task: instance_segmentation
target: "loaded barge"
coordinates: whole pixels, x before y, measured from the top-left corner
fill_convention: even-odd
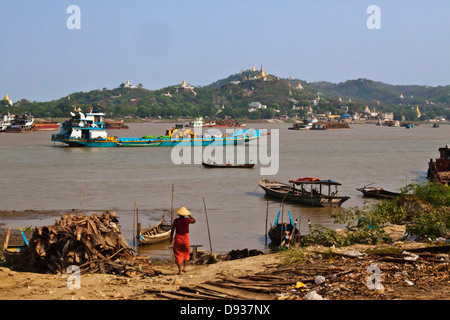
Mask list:
[[[217,135],[202,135],[197,132],[193,132],[189,129],[183,129],[183,125],[177,125],[173,128],[167,130],[165,135],[157,137],[149,135],[150,136],[127,138],[120,138],[113,136],[108,136],[104,119],[104,113],[94,111],[89,113],[84,114],[80,112],[75,113],[71,112],[72,118],[62,123],[60,133],[52,135],[51,140],[55,142],[61,142],[72,147],[153,147],[160,146],[164,147],[181,146],[197,146],[220,145],[239,145],[260,138],[260,130],[239,129],[228,135],[223,134]]]

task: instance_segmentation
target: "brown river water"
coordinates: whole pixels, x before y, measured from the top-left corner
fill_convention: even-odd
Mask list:
[[[191,244],[203,245],[202,249],[210,251],[207,223],[203,200],[205,198],[212,248],[214,252],[227,252],[231,250],[244,248],[265,250],[265,236],[267,199],[258,184],[261,177],[261,168],[270,166],[257,161],[254,169],[206,169],[200,164],[191,163],[177,165],[172,162],[172,147],[126,148],[70,148],[55,144],[49,139],[55,131],[18,134],[0,133],[0,210],[69,210],[74,209],[101,212],[105,210],[117,211],[124,236],[131,241],[132,237],[134,203],[139,211],[139,220],[144,228],[157,222],[160,218],[163,210],[170,210],[172,205],[172,184],[174,188],[173,208],[186,206],[198,222],[190,227]],[[371,184],[395,191],[409,183],[425,180],[428,160],[438,158],[438,148],[450,143],[450,125],[442,125],[437,129],[426,123],[413,128],[377,126],[373,124],[351,124],[352,130],[303,131],[287,130],[292,124],[278,123],[250,123],[247,128],[266,129],[272,133],[268,140],[274,137],[277,129],[279,134],[279,158],[274,151],[270,154],[273,162],[279,159],[278,172],[274,175],[263,175],[267,178],[282,182],[301,177],[314,177],[334,180],[342,183],[338,194],[352,197],[342,207],[363,206],[365,200],[356,188]],[[330,216],[336,208],[314,208],[287,203],[284,207],[284,222],[289,211],[294,219],[300,219],[302,233],[308,233],[308,221],[330,227],[339,228]],[[140,137],[148,134],[161,135],[173,124],[165,123],[140,123],[131,125],[129,130],[110,130],[108,134],[122,137]],[[0,222],[13,228],[54,224],[55,217],[44,216],[40,218],[33,217],[29,219],[11,217]],[[139,252],[156,257],[169,257],[168,242],[159,245],[139,248]],[[270,200],[267,223],[273,223],[280,208],[280,201]]]

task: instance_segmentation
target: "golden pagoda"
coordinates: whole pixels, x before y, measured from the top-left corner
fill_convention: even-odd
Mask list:
[[[267,77],[267,76],[263,69],[263,67],[261,64],[260,77],[263,78]]]
[[[12,105],[12,102],[9,98],[7,94],[7,93],[6,91],[4,99],[2,99],[8,101],[9,105]]]
[[[421,116],[421,115],[418,105],[416,105],[416,109],[417,117],[420,118]]]
[[[181,86],[184,87],[186,87],[187,86],[185,80],[183,79]]]
[[[253,64],[252,71],[255,72],[256,70],[256,69],[254,65]]]

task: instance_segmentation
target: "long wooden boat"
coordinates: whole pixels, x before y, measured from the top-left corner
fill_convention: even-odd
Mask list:
[[[284,223],[279,221],[281,210],[280,210],[275,221],[273,226],[268,230],[268,235],[271,241],[271,246],[280,246],[283,240],[283,236],[287,232],[289,232],[289,239],[293,239],[300,234],[299,230],[296,226],[291,217],[290,212],[288,212],[289,216],[289,223]]]
[[[364,186],[366,187],[355,189],[363,193],[364,196],[367,197],[381,199],[392,199],[398,197],[402,195],[403,194],[399,193],[388,191],[380,187],[368,187]]]
[[[254,163],[236,164],[219,164],[206,162],[202,162],[202,165],[206,168],[252,168],[256,165]]]
[[[337,186],[341,185],[340,183],[329,180],[323,180],[315,178],[300,178],[296,180],[290,180],[291,185],[279,182],[266,180],[263,177],[260,181],[259,185],[265,192],[267,196],[285,201],[293,202],[315,207],[339,207],[351,197],[345,196],[337,196]],[[328,193],[326,194],[322,193],[323,187],[328,187]],[[335,186],[335,192],[331,191],[331,186]]]
[[[146,229],[139,232],[138,239],[139,245],[147,245],[162,242],[167,240],[170,238],[171,226],[170,224],[166,224],[164,221],[164,214],[159,223]]]

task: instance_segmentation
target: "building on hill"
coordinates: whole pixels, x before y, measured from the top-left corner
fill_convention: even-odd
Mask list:
[[[181,84],[181,85],[176,88],[176,92],[179,92],[179,90],[186,93],[193,93],[194,95],[198,95],[197,94],[194,89],[195,89],[195,87],[189,84],[188,85],[184,79],[183,80]]]
[[[137,88],[137,87],[130,84],[129,80],[127,80],[124,87],[127,88],[128,88],[132,89]]]

